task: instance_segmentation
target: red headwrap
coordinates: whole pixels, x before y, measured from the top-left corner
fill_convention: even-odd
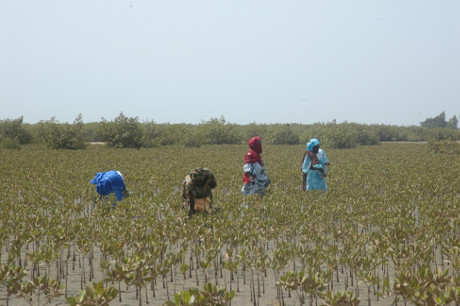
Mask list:
[[[244,158],[244,163],[254,163],[258,162],[259,164],[263,166],[263,162],[259,154],[263,153],[262,152],[262,148],[261,137],[257,136],[250,139],[248,144],[249,144],[250,149],[246,154]],[[250,182],[249,178],[247,173],[245,173],[243,177],[243,182],[246,184]]]
[[[261,137],[257,136],[250,139],[248,144],[249,144],[250,149],[245,156],[244,161],[246,163],[252,163],[259,162],[262,166],[262,160],[259,154],[263,153],[262,152],[262,148]]]

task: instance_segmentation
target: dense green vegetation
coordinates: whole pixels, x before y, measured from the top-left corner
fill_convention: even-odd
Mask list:
[[[440,114],[432,118],[428,118],[424,121],[420,123],[422,127],[441,128],[446,127],[448,128],[455,129],[458,127],[458,119],[456,115],[453,116],[453,117],[446,121],[446,115],[444,111]]]
[[[223,116],[219,118],[212,118],[208,121],[203,121],[199,124],[161,124],[150,121],[140,123],[138,117],[128,117],[121,113],[112,122],[104,119],[100,122],[84,123],[80,114],[72,124],[66,123],[59,123],[55,118],[32,125],[23,123],[23,117],[12,120],[8,119],[0,121],[0,148],[19,149],[22,144],[33,143],[45,143],[49,148],[58,149],[82,149],[86,147],[85,142],[105,142],[109,147],[124,148],[148,148],[169,145],[182,145],[186,147],[197,147],[210,144],[242,144],[252,137],[261,136],[264,143],[282,145],[304,144],[311,138],[319,138],[325,148],[354,148],[360,145],[373,145],[382,142],[408,141],[413,142],[425,141],[432,139],[436,141],[447,140],[453,141],[460,140],[460,131],[457,127],[458,121],[455,116],[446,122],[444,112],[434,118],[429,118],[418,126],[369,125],[347,122],[338,123],[334,121],[326,123],[304,124],[260,124],[252,123],[245,125],[240,125],[228,123]]]
[[[167,305],[182,305],[191,299],[218,300],[223,303],[265,305],[275,302],[288,305],[307,303],[328,305],[387,304],[395,303],[413,305],[458,304],[460,300],[460,162],[458,155],[429,153],[428,144],[402,144],[384,143],[378,146],[359,146],[353,149],[329,149],[325,152],[332,163],[328,171],[329,193],[301,192],[300,160],[305,145],[264,145],[263,158],[272,182],[263,200],[254,200],[249,211],[241,206],[242,162],[248,145],[204,145],[200,147],[168,146],[124,150],[89,144],[86,150],[48,150],[42,146],[26,145],[18,152],[0,148],[0,260],[0,301],[16,305],[24,297],[34,305],[43,305],[51,297],[54,304],[66,302],[72,305],[104,298],[117,306],[127,301],[157,305],[170,301]],[[190,219],[180,203],[180,187],[185,174],[197,166],[210,167],[215,174],[219,184],[214,193],[215,205],[212,213]],[[112,199],[101,201],[89,181],[97,172],[111,169],[122,171],[131,195],[110,210]]]

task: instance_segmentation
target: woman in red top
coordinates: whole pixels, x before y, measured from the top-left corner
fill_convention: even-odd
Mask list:
[[[243,186],[241,191],[245,197],[251,194],[256,194],[263,198],[265,190],[269,185],[270,183],[265,167],[260,155],[262,152],[262,145],[261,138],[257,136],[250,139],[248,145],[249,143],[250,150],[246,154],[244,158],[243,177]]]

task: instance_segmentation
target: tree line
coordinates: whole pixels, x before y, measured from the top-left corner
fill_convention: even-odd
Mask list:
[[[105,142],[109,147],[124,148],[146,148],[170,145],[182,145],[186,147],[199,147],[203,145],[220,144],[239,144],[246,143],[251,137],[260,136],[266,144],[285,145],[305,144],[311,137],[320,139],[324,147],[333,148],[354,148],[360,145],[375,145],[381,142],[409,141],[413,142],[426,141],[460,141],[460,129],[458,129],[458,120],[456,116],[447,121],[444,112],[434,118],[428,118],[418,126],[401,126],[378,124],[360,124],[346,121],[338,124],[335,120],[325,123],[303,124],[298,123],[288,124],[262,124],[252,123],[241,125],[227,122],[223,116],[196,124],[179,123],[181,124],[159,123],[152,121],[140,122],[138,117],[128,117],[121,112],[114,120],[110,121],[103,118],[101,122],[84,123],[81,113],[72,123],[61,123],[54,118],[34,124],[27,124],[23,122],[23,117],[12,119],[0,120],[0,148],[19,149],[25,144],[45,144],[51,149],[85,149],[88,143],[95,142]]]

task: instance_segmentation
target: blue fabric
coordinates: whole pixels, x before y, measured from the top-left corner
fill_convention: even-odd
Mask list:
[[[312,151],[313,149],[316,145],[320,145],[320,143],[318,139],[311,139],[309,143],[307,145],[307,149],[308,151]]]
[[[96,191],[102,196],[106,196],[112,193],[114,193],[118,201],[121,201],[123,198],[123,192],[126,188],[123,178],[117,171],[112,170],[107,172],[100,172],[96,174],[94,178],[90,182],[91,184],[96,185]]]
[[[320,148],[318,154],[316,154],[318,158],[319,164],[313,165],[312,167],[310,157],[307,155],[304,160],[302,167],[302,171],[307,174],[307,181],[306,190],[325,190],[327,193],[327,183],[326,178],[327,170],[327,166],[325,165],[328,161],[325,152]],[[323,169],[323,173],[318,169]]]

